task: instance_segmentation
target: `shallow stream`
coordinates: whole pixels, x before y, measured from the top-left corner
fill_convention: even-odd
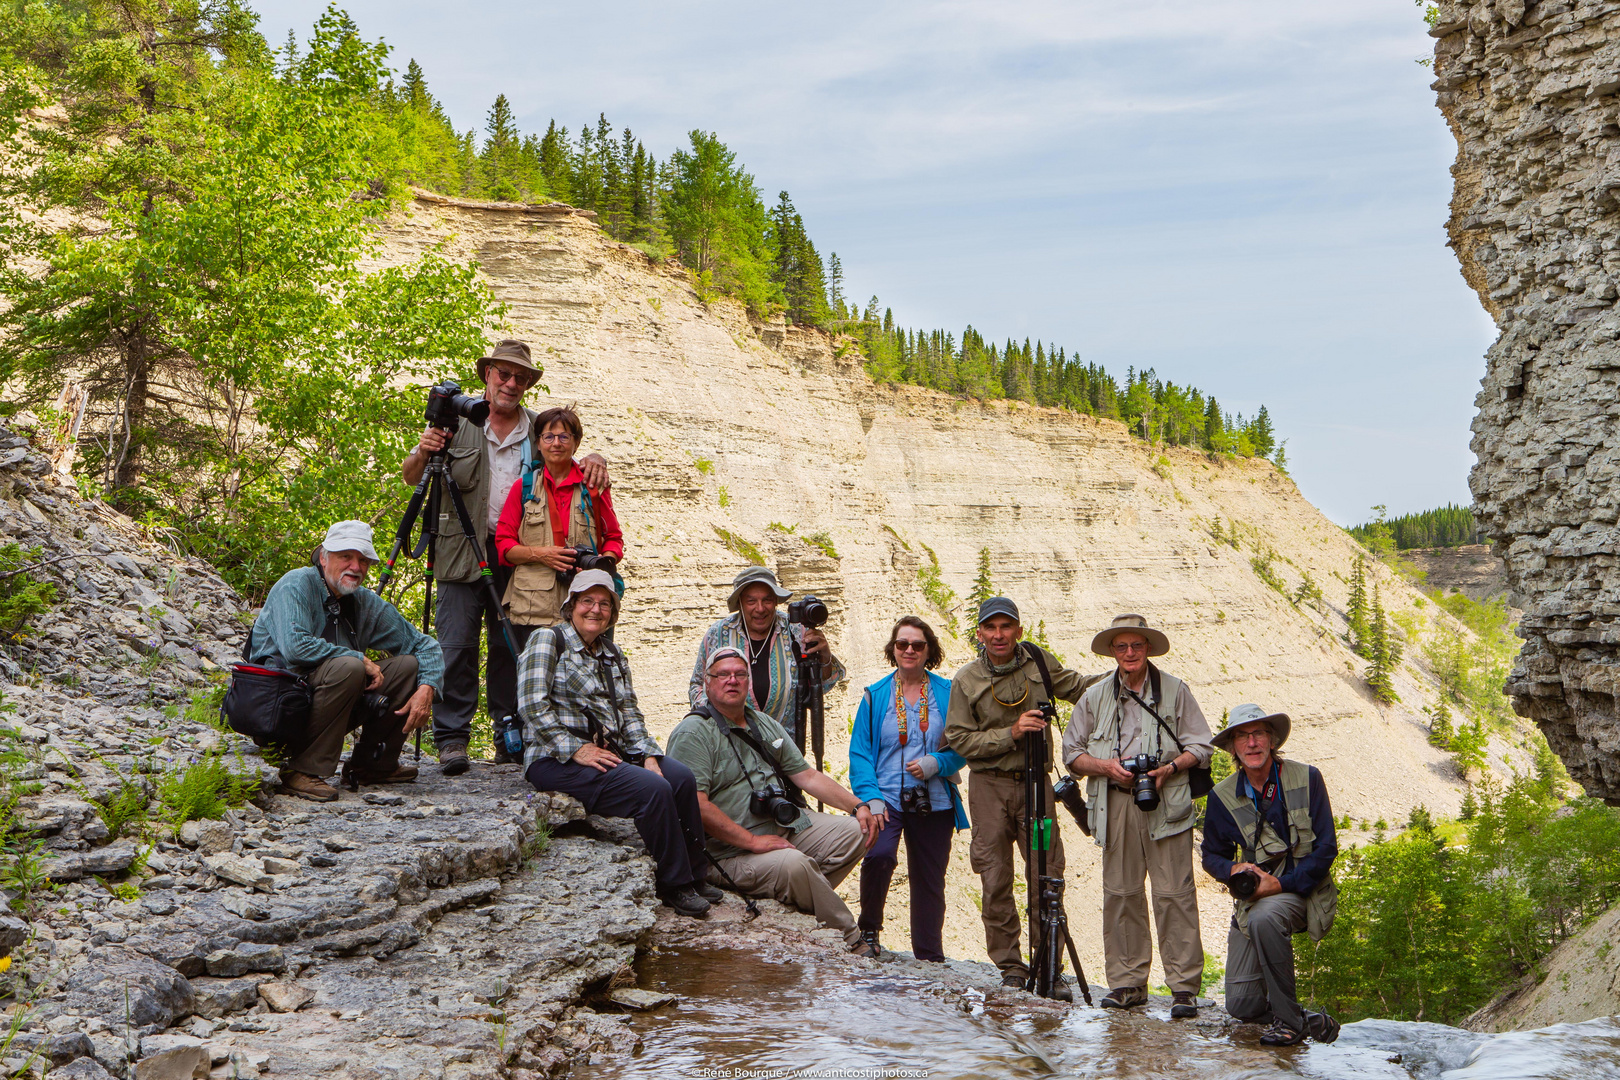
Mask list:
[[[1126,1015],[1078,1005],[1061,1018],[1040,1014],[991,1016],[975,1003],[911,973],[872,974],[829,961],[772,961],[742,950],[675,949],[643,957],[639,965],[640,987],[679,994],[679,1004],[635,1018],[643,1052],[575,1069],[573,1076],[712,1080],[777,1077],[1048,1078],[1241,1078],[1308,1077],[1326,1080],[1605,1080],[1620,1079],[1620,1017],[1494,1037],[1436,1024],[1370,1021],[1346,1025],[1337,1044],[1275,1050],[1258,1045],[1259,1028],[1247,1026],[1225,1033],[1207,1024],[1171,1023],[1162,1004]]]

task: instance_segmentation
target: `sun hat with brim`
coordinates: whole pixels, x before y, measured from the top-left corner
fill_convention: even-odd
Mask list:
[[[770,588],[775,595],[778,601],[786,600],[793,595],[791,591],[781,587],[772,571],[767,568],[755,566],[741,571],[733,580],[731,593],[728,598],[728,610],[734,612],[738,611],[742,592],[751,585],[762,584]]]
[[[487,367],[494,361],[504,361],[525,369],[533,373],[537,379],[543,372],[543,368],[532,362],[530,350],[527,344],[515,339],[504,339],[491,350],[490,354],[479,359],[477,363],[477,374],[480,382],[488,383]]]
[[[1020,617],[1016,605],[1011,599],[1004,596],[987,597],[981,604],[978,612],[977,625],[981,625],[993,617],[1000,615],[1011,618],[1015,622],[1020,622]]]
[[[1227,726],[1211,740],[1214,746],[1231,753],[1233,740],[1241,729],[1262,723],[1268,724],[1272,729],[1274,737],[1273,749],[1281,748],[1290,734],[1291,724],[1289,716],[1284,713],[1267,713],[1258,704],[1246,703],[1233,708],[1228,712]]]
[[[373,544],[373,529],[368,523],[356,520],[346,520],[331,524],[320,546],[328,553],[355,550],[372,562],[378,562],[378,556]]]
[[[1147,653],[1149,657],[1161,656],[1169,651],[1168,638],[1162,631],[1152,628],[1145,617],[1138,614],[1123,614],[1116,617],[1109,627],[1096,635],[1091,643],[1091,651],[1098,655],[1113,656],[1112,644],[1115,638],[1122,633],[1135,633],[1145,638],[1148,646]]]

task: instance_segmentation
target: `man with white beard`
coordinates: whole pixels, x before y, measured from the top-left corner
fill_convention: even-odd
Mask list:
[[[444,661],[438,642],[415,628],[390,604],[362,585],[372,564],[378,561],[369,524],[350,520],[332,524],[309,565],[286,573],[271,589],[244,651],[250,663],[294,671],[306,678],[313,693],[310,720],[302,736],[283,745],[282,786],[285,793],[320,802],[336,801],[340,792],[326,781],[336,770],[347,732],[361,727],[346,772],[358,783],[394,783],[415,780],[417,768],[398,764],[406,736],[431,722],[431,707],[443,684]],[[368,650],[388,654],[379,662],[368,658]]]

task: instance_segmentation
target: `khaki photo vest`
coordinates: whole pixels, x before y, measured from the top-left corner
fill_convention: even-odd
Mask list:
[[[1160,788],[1160,806],[1147,815],[1151,837],[1157,841],[1193,828],[1196,808],[1190,792],[1190,773],[1184,771],[1169,776]],[[1092,685],[1086,692],[1090,710],[1096,720],[1084,752],[1104,761],[1115,757],[1115,744],[1119,723],[1118,672]],[[1103,777],[1088,777],[1088,815],[1094,841],[1100,848],[1106,844],[1109,781]],[[1182,682],[1174,676],[1159,672],[1160,700],[1152,703],[1178,738],[1182,736],[1178,706]],[[1164,734],[1158,723],[1144,711],[1140,745],[1144,753],[1160,754]]]
[[[1280,788],[1292,841],[1279,836],[1269,819],[1260,819],[1252,799],[1238,795],[1239,772],[1224,778],[1211,792],[1231,814],[1244,838],[1245,847],[1237,861],[1251,861],[1275,875],[1290,861],[1302,859],[1313,850],[1315,837],[1309,806],[1309,769],[1304,763],[1278,758]],[[1306,899],[1307,929],[1313,941],[1320,941],[1330,930],[1336,914],[1337,889],[1330,873]],[[1234,911],[1240,931],[1248,936],[1248,914],[1253,905],[1252,901],[1234,898]],[[1255,839],[1257,821],[1260,823],[1258,843]],[[1252,853],[1246,846],[1255,843]]]
[[[509,617],[516,625],[549,626],[561,621],[561,608],[567,597],[566,589],[559,583],[557,571],[543,563],[516,565],[502,601]],[[519,530],[519,544],[531,547],[552,546],[554,542],[551,518],[551,501],[546,491],[543,477],[537,472],[534,478],[534,497],[525,502]],[[586,511],[583,485],[574,485],[565,545],[595,547],[595,527]]]

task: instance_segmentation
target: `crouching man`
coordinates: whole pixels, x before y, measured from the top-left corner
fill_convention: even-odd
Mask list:
[[[338,800],[340,792],[326,781],[336,771],[346,733],[360,727],[344,776],[362,784],[414,781],[418,769],[398,763],[405,736],[431,722],[431,707],[442,683],[443,661],[439,643],[412,626],[394,607],[361,585],[377,559],[369,524],[346,520],[330,526],[310,565],[288,572],[272,588],[249,637],[249,661],[302,673],[314,691],[310,722],[302,737],[285,745],[281,779],[285,793],[319,802]],[[389,654],[379,662],[369,659],[368,650]]]
[[[834,890],[875,841],[884,824],[859,798],[807,763],[779,723],[748,703],[751,669],[743,653],[727,645],[709,654],[705,671],[706,704],[695,706],[669,737],[667,754],[689,768],[696,780],[698,801],[709,854],[741,890],[751,896],[772,898],[815,916],[821,924],[840,931],[852,952],[875,958],[877,949],[863,942],[853,914]],[[804,808],[804,794],[855,816],[844,819]],[[773,788],[775,796],[766,802],[753,795]],[[725,878],[714,874],[709,881],[721,885]]]
[[[1234,1018],[1271,1024],[1259,1041],[1267,1046],[1292,1046],[1309,1037],[1329,1044],[1338,1037],[1340,1025],[1325,1012],[1305,1012],[1297,1000],[1292,935],[1305,930],[1318,942],[1331,928],[1338,895],[1329,871],[1338,851],[1332,812],[1322,776],[1315,767],[1276,756],[1291,730],[1287,714],[1267,714],[1256,704],[1242,704],[1230,710],[1228,727],[1213,737],[1214,745],[1234,755],[1240,768],[1215,786],[1208,801],[1201,851],[1203,867],[1226,886],[1235,899],[1226,966],[1226,1009]]]

